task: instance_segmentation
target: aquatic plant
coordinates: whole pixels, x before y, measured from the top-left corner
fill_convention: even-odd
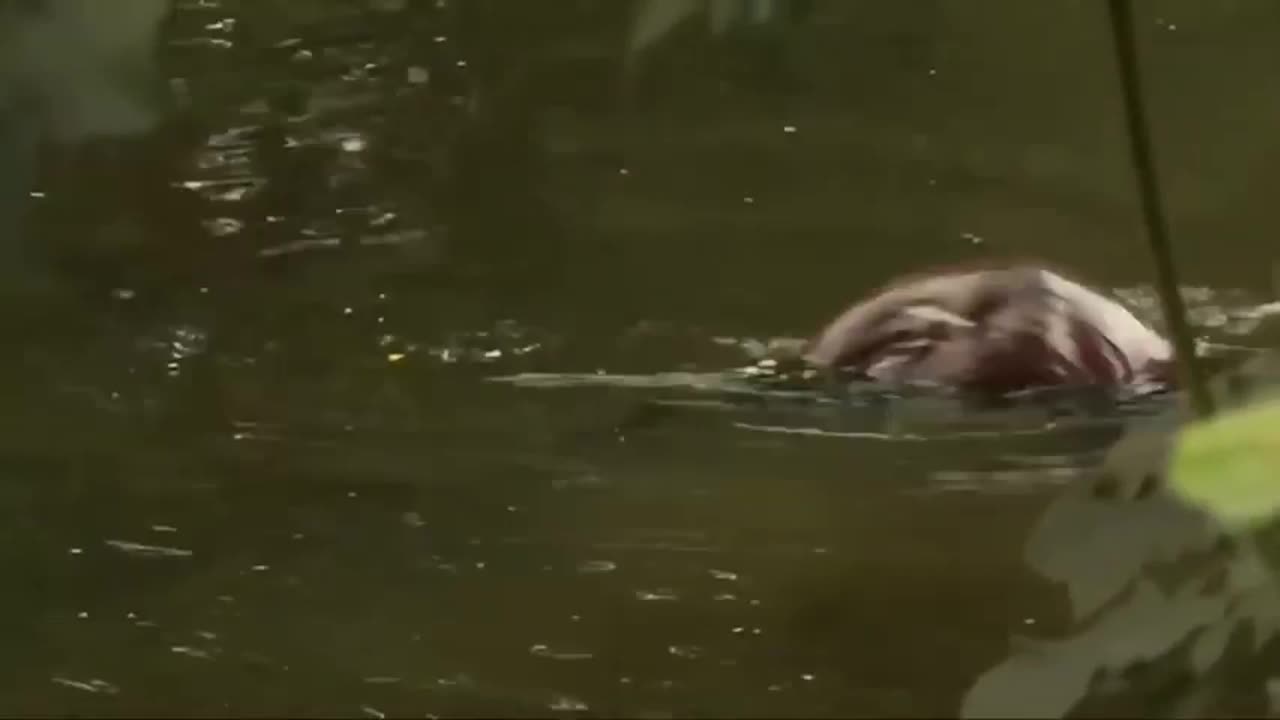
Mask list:
[[[1201,716],[1226,694],[1239,691],[1237,669],[1259,659],[1262,648],[1280,632],[1280,555],[1274,532],[1280,518],[1280,491],[1275,468],[1280,467],[1280,401],[1275,394],[1280,374],[1280,358],[1263,355],[1215,379],[1209,388],[1220,415],[1188,423],[1188,407],[1177,408],[1133,426],[1109,452],[1095,481],[1076,485],[1056,498],[1034,528],[1024,554],[1028,566],[1041,577],[1064,587],[1071,615],[1066,631],[1053,637],[1015,638],[1010,656],[981,675],[967,693],[962,710],[964,717],[1056,717],[1074,713],[1116,715],[1135,702],[1146,716]]]
[[[1195,346],[1184,305],[1178,289],[1176,268],[1170,244],[1155,160],[1149,135],[1147,115],[1142,93],[1141,77],[1133,29],[1133,11],[1129,0],[1109,0],[1108,7],[1124,101],[1126,123],[1148,244],[1155,264],[1157,287],[1161,301],[1164,318],[1174,346],[1179,373],[1194,409],[1199,416],[1212,415],[1213,405],[1195,360]]]

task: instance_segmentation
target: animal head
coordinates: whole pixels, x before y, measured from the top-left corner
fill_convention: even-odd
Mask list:
[[[1034,264],[937,273],[894,282],[843,312],[811,341],[805,358],[814,365],[883,381],[927,382],[948,385],[969,385],[1000,391],[1040,385],[1071,384],[1124,384],[1167,379],[1171,353],[1168,344],[1115,301]]]

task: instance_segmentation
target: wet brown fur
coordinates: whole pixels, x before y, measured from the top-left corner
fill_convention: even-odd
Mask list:
[[[868,372],[877,356],[900,341],[917,339],[928,347],[889,371],[910,379],[920,379],[947,385],[962,385],[1001,390],[1030,386],[1075,383],[1106,382],[1110,373],[1099,353],[1111,340],[1083,322],[1070,328],[1081,352],[1080,363],[1063,363],[1042,340],[1047,307],[1039,272],[1047,271],[1115,301],[1113,297],[1051,264],[1032,259],[1006,258],[936,266],[898,276],[840,312],[805,345],[804,356],[812,364],[835,372],[856,367]],[[900,311],[919,302],[934,304],[976,324],[991,320],[1015,333],[990,338],[969,336],[948,325],[908,316]],[[1145,368],[1161,380],[1172,381],[1172,364]],[[945,284],[944,278],[977,274],[968,285]],[[902,352],[881,356],[895,362]],[[940,283],[930,288],[932,279]]]

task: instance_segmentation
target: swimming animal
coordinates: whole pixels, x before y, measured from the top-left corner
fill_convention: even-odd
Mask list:
[[[937,385],[1000,394],[1043,387],[1100,386],[1114,389],[1168,387],[1175,381],[1172,345],[1115,300],[1057,272],[1029,262],[998,266],[952,269],[899,278],[845,310],[809,341],[802,355],[808,365],[847,377],[891,384]]]

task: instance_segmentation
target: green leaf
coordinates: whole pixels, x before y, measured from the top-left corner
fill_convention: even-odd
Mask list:
[[[1176,440],[1170,477],[1171,490],[1185,501],[1210,513],[1229,530],[1246,533],[1266,526],[1280,514],[1280,398],[1239,409],[1186,427]]]

